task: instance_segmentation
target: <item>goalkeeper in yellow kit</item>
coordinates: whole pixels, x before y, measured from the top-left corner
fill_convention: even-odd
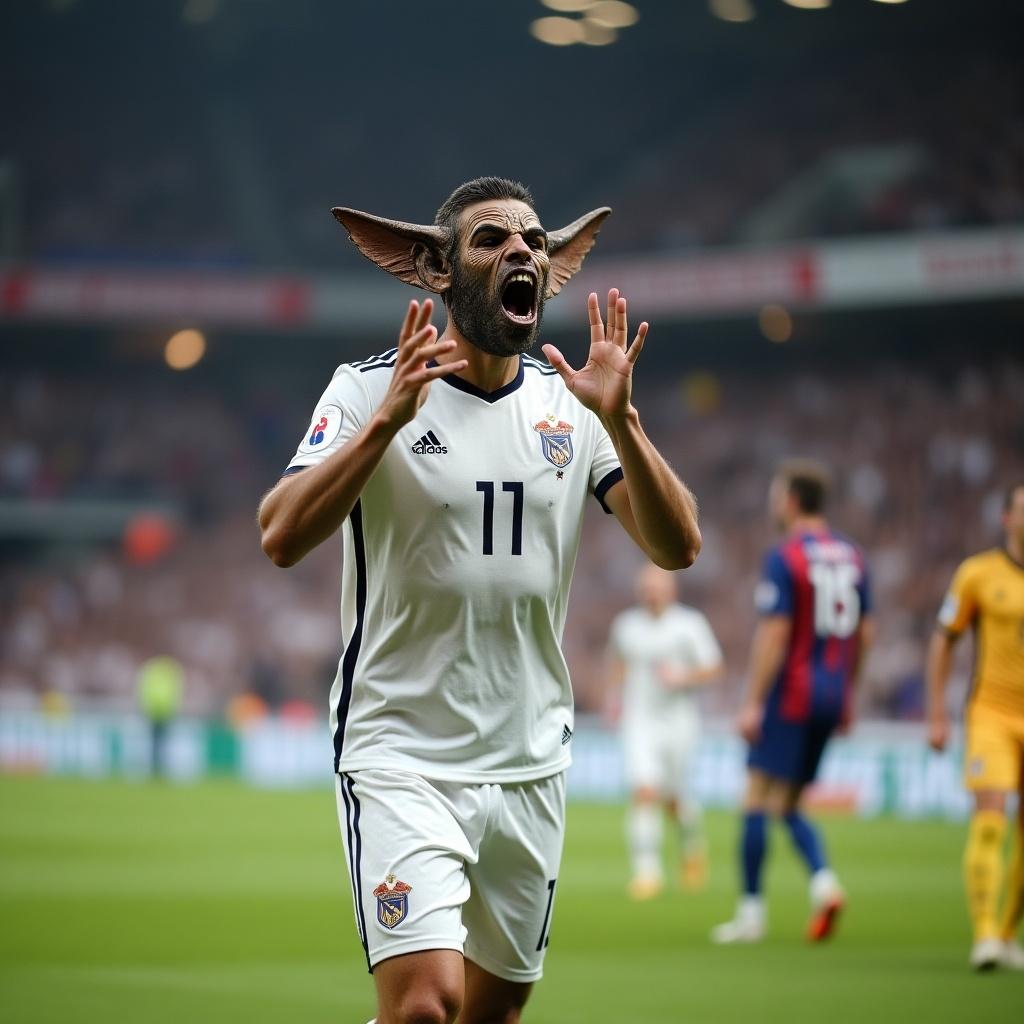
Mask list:
[[[1024,971],[1024,949],[1014,938],[1024,910],[1024,482],[1008,489],[1004,506],[1005,545],[965,559],[956,572],[939,615],[939,626],[930,645],[927,674],[928,692],[929,744],[938,751],[945,748],[950,730],[944,693],[951,666],[953,645],[968,625],[975,634],[975,667],[965,718],[965,785],[973,794],[974,806],[964,858],[964,880],[975,937],[969,963],[979,971],[1001,966]],[[1003,853],[1008,796],[1018,793],[1016,833],[1001,917],[998,904],[1004,873]]]

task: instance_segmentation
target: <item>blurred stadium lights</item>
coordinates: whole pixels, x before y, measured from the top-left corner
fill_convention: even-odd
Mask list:
[[[618,34],[616,29],[592,22],[588,19],[584,19],[583,24],[584,37],[581,41],[584,45],[599,46],[607,45],[616,41]]]
[[[176,333],[167,341],[164,351],[164,357],[168,366],[176,370],[187,370],[196,365],[204,356],[206,349],[206,341],[202,333],[193,329],[186,329]]]
[[[540,0],[544,6],[560,12],[560,16],[535,19],[530,26],[531,34],[540,41],[550,45],[565,46],[578,43],[594,46],[603,46],[615,42],[618,37],[618,30],[634,25],[639,19],[639,13],[636,7],[621,0]],[[581,14],[581,18],[561,16],[566,14]]]
[[[564,46],[575,44],[583,41],[585,33],[582,21],[561,17],[543,17],[533,21],[530,27],[531,34],[540,41],[549,45]]]
[[[831,6],[831,0],[784,0],[784,2],[793,7],[801,9],[823,9]]]
[[[876,0],[876,2],[888,4],[901,4],[906,2],[906,0]]]
[[[712,14],[722,20],[735,23],[749,22],[755,18],[755,12],[749,0],[709,0],[709,7]]]
[[[639,13],[636,7],[622,0],[599,0],[586,9],[585,14],[586,20],[607,28],[625,28],[634,25],[639,19]]]
[[[768,304],[761,309],[758,319],[759,326],[766,339],[776,343],[786,343],[792,338],[793,326],[792,317],[784,307],[776,304]]]

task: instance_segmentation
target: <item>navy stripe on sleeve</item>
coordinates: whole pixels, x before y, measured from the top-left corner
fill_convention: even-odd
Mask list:
[[[594,493],[595,497],[601,505],[606,514],[612,514],[612,509],[605,503],[605,497],[610,489],[616,484],[624,479],[624,475],[621,467],[616,467],[603,477],[595,488]]]

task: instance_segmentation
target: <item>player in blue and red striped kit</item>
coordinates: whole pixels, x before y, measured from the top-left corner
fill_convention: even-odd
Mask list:
[[[712,940],[721,943],[758,941],[765,934],[766,916],[762,891],[762,870],[768,846],[768,817],[784,822],[796,850],[809,868],[812,914],[807,937],[817,942],[830,936],[843,905],[845,895],[828,863],[819,831],[801,810],[801,797],[814,778],[830,735],[849,726],[855,678],[872,630],[868,574],[864,556],[856,545],[830,528],[823,514],[829,476],[817,463],[801,460],[785,464],[771,483],[769,503],[773,519],[786,538],[767,553],[755,598],[760,618],[753,642],[747,695],[739,719],[739,730],[750,745],[740,853],[743,891],[734,919],[713,929]]]

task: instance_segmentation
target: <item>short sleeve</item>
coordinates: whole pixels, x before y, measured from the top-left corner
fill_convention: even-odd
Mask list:
[[[589,488],[600,503],[606,513],[611,514],[612,510],[605,501],[605,497],[611,488],[624,478],[619,459],[609,435],[595,415],[596,444],[591,466]]]
[[[791,615],[793,611],[793,581],[787,565],[779,548],[774,548],[766,556],[763,563],[761,578],[755,590],[755,605],[758,613],[763,616],[782,615]]]
[[[870,615],[873,611],[873,599],[870,574],[866,560],[861,556],[860,563],[861,572],[857,588],[860,601],[860,608],[862,616]]]
[[[721,649],[709,622],[705,616],[699,612],[694,615],[692,626],[692,637],[693,647],[697,667],[704,669],[713,668],[722,663],[723,657]]]
[[[953,578],[938,615],[938,622],[948,633],[956,635],[962,632],[974,619],[977,612],[977,598],[975,582],[975,576],[968,563],[964,563],[958,569]]]
[[[351,366],[343,365],[336,373],[314,408],[310,422],[284,474],[289,474],[320,463],[344,445],[364,427],[370,418],[369,397],[363,385]]]

